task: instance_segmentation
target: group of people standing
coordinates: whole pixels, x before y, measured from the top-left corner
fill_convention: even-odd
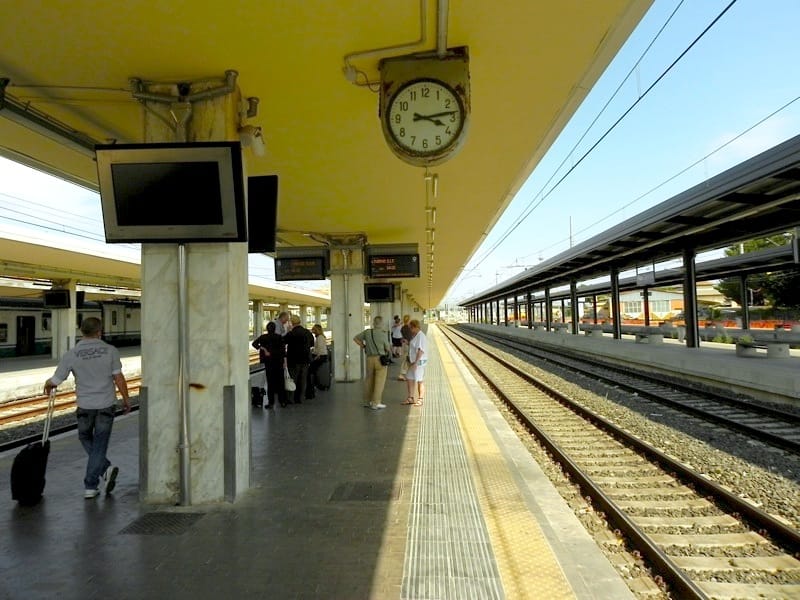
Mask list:
[[[421,328],[420,322],[404,314],[402,324],[399,316],[395,316],[389,337],[383,327],[383,319],[379,316],[374,317],[372,328],[366,329],[354,337],[354,342],[362,348],[366,355],[366,367],[364,391],[364,406],[373,410],[379,410],[387,407],[381,400],[388,371],[388,360],[381,361],[381,356],[402,358],[401,372],[398,379],[406,381],[408,392],[407,399],[400,404],[406,405],[423,406],[425,391],[424,378],[428,352],[427,339]],[[391,335],[391,345],[388,339]]]
[[[276,398],[283,408],[291,403],[302,404],[303,399],[314,399],[318,369],[328,361],[327,343],[322,327],[316,323],[310,331],[302,325],[299,316],[281,312],[277,318],[267,324],[267,332],[254,340],[251,345],[259,351],[260,362],[264,365],[267,385],[264,409],[274,409]],[[290,393],[287,389],[287,381],[294,382],[294,391]]]

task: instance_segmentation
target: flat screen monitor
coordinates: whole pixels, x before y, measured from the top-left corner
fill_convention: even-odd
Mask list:
[[[70,295],[69,289],[53,289],[44,291],[43,296],[43,300],[44,308],[57,309],[71,308]]]
[[[106,239],[108,243],[138,242],[144,243],[223,242],[242,242],[247,240],[241,149],[239,142],[198,142],[200,143],[98,145],[95,149]]]
[[[326,279],[326,261],[324,256],[302,256],[300,257],[277,257],[274,262],[275,270],[275,277],[276,281],[293,281],[322,280]]]
[[[395,255],[384,254],[380,255],[369,255],[367,262],[367,273],[370,278],[415,278],[420,276],[419,258],[419,254],[401,254]]]
[[[276,230],[278,187],[278,175],[267,175],[265,176],[248,176],[248,193],[247,197],[248,215],[248,253],[259,253],[276,252]]]
[[[365,283],[364,288],[365,302],[393,302],[395,298],[394,289],[394,284],[388,283]]]

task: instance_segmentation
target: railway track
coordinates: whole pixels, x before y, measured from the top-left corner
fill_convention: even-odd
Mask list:
[[[530,373],[530,367],[512,358],[506,359],[459,334],[454,345],[484,378],[516,416],[581,488],[582,492],[607,519],[649,563],[653,571],[666,581],[673,596],[683,598],[800,598],[800,531],[728,490],[666,452],[635,436],[586,406],[554,389]],[[452,342],[456,334],[452,329],[442,328]]]
[[[48,396],[43,394],[35,396],[14,400],[0,404],[0,428],[13,427],[30,420],[44,417],[47,411]],[[75,409],[76,405],[76,398],[74,390],[56,394],[54,415],[59,415]],[[137,397],[141,383],[141,377],[129,377],[127,380],[130,397]],[[259,364],[258,355],[252,354],[249,361],[251,370]]]
[[[516,340],[487,332],[469,331],[470,335],[522,354],[549,362],[623,390],[637,394],[641,398],[695,416],[716,425],[720,425],[781,449],[800,454],[800,415],[710,391],[702,391],[690,385],[668,380],[655,374],[646,374],[592,357],[590,362],[584,357],[576,358],[567,353],[534,347],[525,340]]]
[[[12,426],[28,420],[44,416],[47,412],[48,400],[47,394],[10,401],[0,405],[0,427]],[[76,405],[76,399],[74,391],[56,393],[54,414],[61,414],[69,410],[74,410]],[[128,388],[131,396],[138,395],[141,380],[140,376],[128,379]]]

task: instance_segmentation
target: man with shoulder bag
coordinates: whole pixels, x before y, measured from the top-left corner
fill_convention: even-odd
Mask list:
[[[373,320],[373,325],[372,329],[366,329],[354,337],[354,342],[366,353],[366,368],[364,392],[364,406],[373,410],[379,410],[387,407],[381,401],[388,370],[387,366],[391,361],[391,347],[386,333],[383,329],[383,318],[377,315]]]

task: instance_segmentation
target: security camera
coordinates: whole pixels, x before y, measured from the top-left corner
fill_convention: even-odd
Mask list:
[[[264,156],[266,149],[265,142],[263,136],[262,128],[248,125],[239,128],[240,141],[241,141],[243,147],[250,147],[256,156]]]

